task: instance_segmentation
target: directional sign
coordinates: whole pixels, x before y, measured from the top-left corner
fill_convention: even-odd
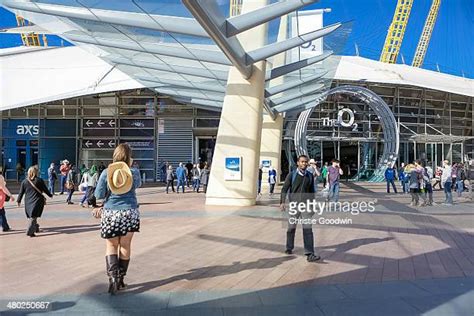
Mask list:
[[[83,119],[83,128],[86,129],[108,129],[115,128],[116,124],[116,120],[114,119]]]
[[[151,128],[153,129],[155,124],[153,119],[121,119],[120,122],[120,127],[123,128],[139,128],[137,129],[146,128]]]
[[[107,141],[107,140],[87,139],[83,139],[82,142],[82,148],[91,149],[95,149],[99,148],[104,149],[111,149],[116,147],[116,142],[115,140],[111,140]]]
[[[120,143],[127,143],[130,147],[135,148],[153,148],[154,146],[154,142],[153,140],[137,139],[122,139],[121,138]]]

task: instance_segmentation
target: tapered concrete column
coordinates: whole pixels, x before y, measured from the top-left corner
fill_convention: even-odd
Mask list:
[[[244,79],[239,71],[234,66],[230,69],[217,137],[206,198],[206,205],[225,205],[244,206],[255,205],[257,191],[258,169],[260,154],[262,120],[266,62],[262,61],[254,64],[252,75],[249,79]],[[246,51],[265,46],[266,26],[264,25],[252,29],[237,36]],[[225,157],[242,157],[242,181],[226,181],[224,177],[225,171]],[[267,0],[247,0],[243,2],[242,13],[252,11],[267,4]]]
[[[270,160],[273,167],[277,172],[277,182],[278,184],[281,173],[281,149],[282,145],[283,123],[284,119],[282,114],[278,114],[274,121],[269,114],[264,113],[263,120],[260,156],[260,162],[266,160]],[[277,40],[278,42],[286,40],[287,38],[288,16],[286,15],[280,18],[280,25]],[[286,52],[278,55],[273,58],[273,67],[278,67],[286,64]],[[269,185],[268,180],[268,169],[264,167],[263,171],[264,171],[262,179],[262,193],[268,192]],[[278,85],[284,83],[283,77],[279,77],[271,81],[271,86]]]

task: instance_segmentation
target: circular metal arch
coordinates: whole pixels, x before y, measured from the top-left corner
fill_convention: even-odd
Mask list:
[[[383,175],[387,166],[394,166],[398,157],[399,145],[399,135],[397,123],[393,114],[389,107],[381,97],[367,88],[356,86],[350,86],[346,85],[336,87],[330,90],[326,93],[326,97],[330,95],[342,93],[356,97],[367,104],[377,115],[382,125],[384,137],[384,144],[383,153],[380,159],[376,170],[370,181],[378,181],[383,180]],[[307,125],[313,111],[322,101],[316,101],[312,107],[300,113],[295,127],[294,142],[297,155],[308,154],[307,145]]]

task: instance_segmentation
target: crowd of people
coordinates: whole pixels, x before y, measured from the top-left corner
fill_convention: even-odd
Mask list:
[[[309,159],[305,169],[307,174],[311,175],[314,193],[318,193],[319,183],[322,183],[322,194],[327,197],[327,200],[337,202],[339,199],[340,183],[341,177],[344,173],[340,165],[340,161],[336,159],[331,160],[330,165],[327,161],[321,166],[313,159]],[[269,197],[273,197],[275,185],[277,182],[277,172],[271,165],[268,169]],[[261,196],[263,173],[263,167],[261,164],[259,168],[257,194]]]
[[[140,230],[140,215],[136,192],[142,183],[137,163],[133,162],[131,148],[126,144],[120,144],[114,151],[111,164],[106,167],[103,163],[88,168],[84,165],[77,171],[75,165],[64,159],[57,170],[53,162],[48,169],[48,184],[40,178],[38,166],[29,167],[25,178],[21,183],[16,201],[19,208],[23,201],[28,224],[26,234],[33,238],[40,230],[39,219],[47,202],[46,196],[52,198],[55,194],[55,183],[59,180],[59,195],[67,193],[66,204],[72,204],[72,196],[77,187],[83,193],[80,205],[92,207],[94,217],[99,218],[101,225],[101,236],[106,242],[106,270],[109,280],[109,292],[113,294],[125,287],[124,278],[127,273],[131,255],[131,244],[134,233]],[[443,161],[443,165],[434,171],[429,165],[418,160],[407,165],[402,163],[399,169],[388,165],[385,172],[387,194],[392,189],[397,194],[396,180],[400,182],[402,192],[411,195],[411,206],[433,205],[433,190],[439,183],[439,188],[445,191],[445,205],[453,205],[453,190],[461,197],[465,188],[466,172],[462,163],[451,165],[448,160]],[[339,202],[340,180],[344,173],[337,158],[320,165],[313,159],[301,154],[297,161],[297,168],[287,175],[281,191],[280,206],[284,212],[287,197],[291,201],[302,201],[310,195],[314,196],[318,191],[318,184],[322,183],[322,194],[328,201]],[[207,164],[193,163],[179,164],[175,171],[171,164],[164,163],[163,180],[166,184],[166,192],[183,193],[192,186],[193,192],[207,191],[210,170]],[[11,230],[6,217],[4,206],[5,202],[14,202],[15,198],[8,189],[5,179],[0,173],[0,221],[3,231]],[[305,253],[308,262],[320,261],[321,257],[314,251],[314,238],[311,225],[303,225],[303,238]],[[291,254],[294,248],[296,224],[290,222],[287,230],[286,253]],[[268,172],[269,194],[273,196],[278,177],[276,169],[269,165]],[[261,194],[263,169],[261,165],[258,172],[258,194]],[[300,212],[293,216],[304,218],[307,214]]]
[[[95,188],[99,177],[106,168],[104,162],[100,162],[99,166],[93,165],[88,169],[84,163],[78,171],[75,164],[70,163],[66,158],[60,162],[59,168],[57,169],[56,165],[53,161],[47,171],[48,185],[48,189],[51,194],[55,196],[55,189],[56,183],[59,179],[59,196],[67,192],[66,204],[74,204],[72,201],[72,197],[77,188],[80,192],[84,192],[83,198],[81,200],[80,205],[84,207],[95,207],[95,198],[93,194]]]
[[[162,165],[161,175],[162,173],[162,182],[166,183],[166,192],[168,195],[170,187],[173,192],[179,193],[180,189],[182,193],[186,193],[186,186],[188,189],[192,187],[192,191],[199,193],[202,185],[203,192],[206,193],[209,179],[210,167],[207,163],[197,163],[193,164],[190,162],[184,164],[180,162],[175,170],[172,165],[166,162]],[[176,180],[176,191],[174,184]]]
[[[435,204],[433,200],[433,191],[438,184],[439,190],[443,190],[445,194],[444,204],[449,206],[453,204],[453,191],[457,193],[458,198],[462,197],[463,192],[469,188],[466,184],[467,174],[463,163],[455,163],[452,166],[448,160],[444,160],[441,166],[436,168],[435,172],[429,163],[422,163],[419,159],[410,164],[401,163],[399,170],[394,166],[387,166],[385,173],[385,177],[387,188],[387,194],[392,186],[394,193],[398,193],[395,181],[398,179],[403,194],[411,194],[411,206],[431,206]]]
[[[19,208],[24,201],[25,214],[28,220],[28,225],[26,231],[27,236],[34,237],[40,232],[40,226],[38,220],[42,215],[47,199],[45,195],[52,199],[54,195],[55,183],[59,178],[60,184],[60,194],[68,193],[67,204],[72,204],[72,197],[80,175],[79,183],[85,193],[81,201],[82,206],[86,201],[94,209],[93,213],[95,218],[100,218],[101,232],[101,237],[106,240],[106,250],[105,254],[106,270],[109,280],[108,292],[114,294],[125,287],[124,278],[128,270],[131,254],[131,244],[134,233],[140,230],[140,217],[139,206],[136,195],[136,189],[141,186],[141,179],[137,164],[133,163],[131,148],[126,144],[120,144],[114,151],[111,164],[107,167],[102,163],[98,167],[93,165],[89,170],[83,165],[78,176],[75,166],[66,159],[62,161],[59,167],[59,177],[54,162],[48,169],[48,186],[39,175],[39,169],[37,165],[29,167],[26,177],[21,183],[16,201]],[[15,199],[7,187],[4,177],[0,174],[0,220],[3,231],[11,230],[6,217],[4,206],[5,202],[13,202]],[[102,204],[98,206],[96,199],[102,200]]]

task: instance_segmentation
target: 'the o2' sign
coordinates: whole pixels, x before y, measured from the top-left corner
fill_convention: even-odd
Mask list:
[[[323,118],[322,124],[326,127],[331,127],[336,126],[352,128],[352,131],[356,131],[358,126],[358,125],[355,121],[355,117],[354,113],[351,109],[347,108],[343,108],[338,111],[337,119]],[[346,113],[349,117],[344,117],[345,115]]]

